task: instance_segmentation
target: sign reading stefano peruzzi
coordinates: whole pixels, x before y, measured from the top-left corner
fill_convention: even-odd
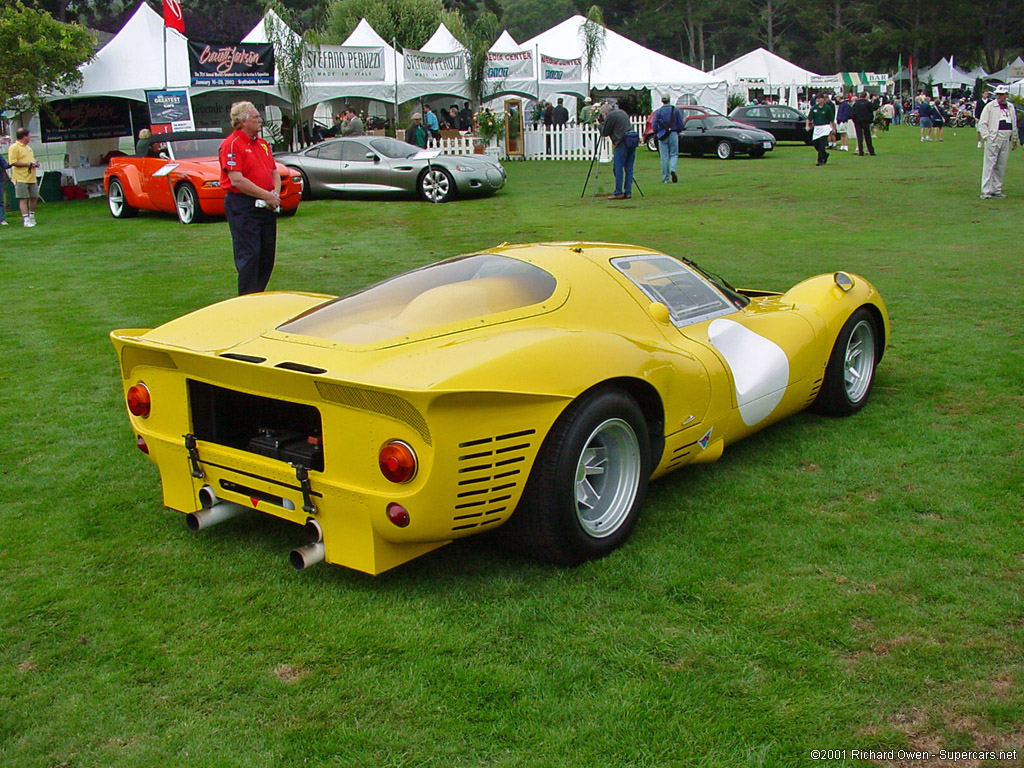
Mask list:
[[[385,78],[384,48],[331,45],[323,45],[305,52],[304,59],[305,78],[311,83],[327,83],[351,81],[372,81],[383,82]]]
[[[188,47],[192,86],[257,86],[274,84],[274,49],[271,43],[207,43],[188,40]]]

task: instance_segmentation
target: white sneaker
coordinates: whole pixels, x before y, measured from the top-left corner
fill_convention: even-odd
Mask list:
[[[982,148],[982,143],[983,142],[979,141],[977,143],[977,148]]]
[[[0,221],[0,226],[9,226],[9,224],[5,218],[4,220]]]
[[[32,226],[36,226],[36,218],[34,213],[33,213],[29,215],[29,216]]]

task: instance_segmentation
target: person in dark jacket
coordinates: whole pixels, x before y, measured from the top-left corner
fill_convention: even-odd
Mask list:
[[[859,156],[864,156],[864,146],[866,142],[868,153],[873,156],[876,154],[872,144],[871,127],[874,117],[876,105],[867,99],[867,92],[861,92],[851,108],[851,117],[855,126]]]
[[[411,117],[411,123],[407,128],[405,132],[405,142],[421,148],[426,148],[427,144],[428,132],[426,128],[423,124],[421,112],[414,112]]]

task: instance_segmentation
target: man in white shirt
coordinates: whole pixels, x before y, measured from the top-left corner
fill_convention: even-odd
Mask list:
[[[996,99],[985,106],[977,125],[977,129],[984,143],[984,151],[981,190],[981,199],[1005,198],[1002,189],[1009,153],[1017,144],[1017,123],[1016,110],[1013,104],[1008,102],[1008,86],[1003,85],[996,87]]]

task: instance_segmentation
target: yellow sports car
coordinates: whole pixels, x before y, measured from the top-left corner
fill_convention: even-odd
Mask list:
[[[303,525],[309,542],[289,554],[296,569],[325,560],[375,575],[458,538],[501,528],[511,543],[540,559],[568,565],[603,556],[625,542],[638,518],[649,479],[693,463],[715,461],[729,444],[807,406],[832,415],[849,415],[863,407],[891,331],[885,306],[876,289],[862,277],[842,272],[809,278],[784,293],[735,289],[691,262],[637,246],[597,243],[547,243],[500,246],[417,269],[343,298],[300,292],[265,293],[230,299],[149,330],[115,330],[111,335],[117,351],[129,415],[138,445],[160,468],[164,505],[184,512],[193,531],[253,509]]]

